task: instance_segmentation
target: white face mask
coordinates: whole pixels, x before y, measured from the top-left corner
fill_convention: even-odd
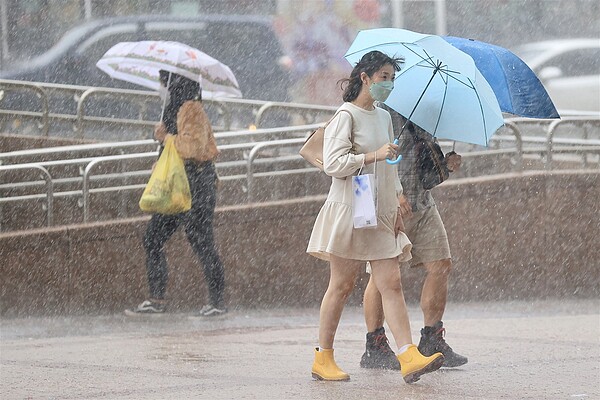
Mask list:
[[[167,88],[161,85],[160,84],[158,91],[160,97],[162,101],[166,104],[169,102],[170,98],[170,93],[167,89]]]
[[[374,82],[369,88],[370,93],[374,100],[382,102],[386,101],[394,87],[394,81],[382,81],[380,82]]]

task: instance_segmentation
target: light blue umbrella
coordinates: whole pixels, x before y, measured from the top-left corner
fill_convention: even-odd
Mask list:
[[[491,87],[476,67],[472,58],[454,47],[439,36],[422,34],[402,29],[383,28],[360,31],[344,57],[354,66],[364,54],[374,50],[378,50],[390,56],[404,58],[401,70],[396,73],[394,89],[385,103],[400,114],[436,137],[486,146],[497,129],[503,125],[503,117],[496,97]]]

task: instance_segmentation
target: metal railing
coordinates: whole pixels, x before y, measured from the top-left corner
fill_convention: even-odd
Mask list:
[[[44,178],[46,187],[46,218],[47,226],[52,226],[54,222],[53,216],[54,192],[54,184],[52,178],[47,169],[40,165],[22,165],[0,166],[0,174],[4,171],[34,170],[41,172],[41,177]],[[0,197],[0,204],[8,203],[15,200],[15,197]],[[20,196],[17,201],[28,200],[36,197],[35,196]]]
[[[67,192],[39,194],[5,197],[1,199],[1,203],[17,202],[37,198],[47,197],[49,205],[48,210],[50,223],[52,223],[52,198],[57,195],[61,197],[81,197],[80,205],[83,209],[83,222],[89,221],[90,211],[90,194],[96,192],[135,190],[143,188],[145,184],[139,185],[117,186],[112,188],[90,189],[90,181],[95,178],[93,171],[100,164],[118,161],[153,159],[157,156],[156,150],[157,142],[150,140],[111,143],[103,143],[24,150],[5,153],[0,153],[0,163],[5,163],[0,168],[0,175],[5,172],[29,168],[37,168],[45,171],[48,181],[75,184],[81,183],[81,190],[71,190]],[[222,141],[240,141],[244,139],[242,143],[219,144],[219,149],[225,156],[229,152],[245,150],[252,154],[252,148],[273,142],[253,141],[253,139],[268,138],[278,135],[283,137],[291,135],[300,135],[292,139],[287,139],[295,143],[302,143],[307,133],[317,128],[318,124],[282,128],[275,128],[228,132],[221,132],[214,135]],[[121,152],[127,148],[136,149],[142,146],[151,146],[156,148],[151,151],[142,153],[79,157],[84,153],[88,153],[93,150],[103,150],[110,149],[116,152]],[[49,168],[64,167],[79,166],[81,177],[53,179],[48,170]],[[223,161],[216,164],[218,170],[225,170],[229,168],[247,168],[247,160],[234,158],[233,160]],[[0,183],[0,189],[21,188],[31,187],[42,182],[34,182],[22,183],[13,182],[4,184]],[[121,178],[126,180],[132,176],[131,171],[122,173],[96,176],[97,180]],[[21,161],[42,156],[70,156],[75,158],[55,160],[28,162]],[[248,180],[248,174],[238,174],[233,176],[222,176],[223,180]],[[134,172],[135,176],[149,176],[151,170]],[[253,176],[252,166],[249,171],[250,181]],[[260,164],[268,163],[273,160],[261,160]],[[279,163],[285,159],[280,158],[274,161]]]
[[[274,102],[267,102],[261,106],[256,113],[255,122],[255,127],[260,127],[263,120],[268,113],[279,112],[284,111],[289,113],[291,111],[295,115],[301,118],[305,124],[316,123],[317,116],[322,117],[326,120],[336,111],[338,107],[301,104],[294,103]]]
[[[565,117],[559,120],[552,121],[548,127],[546,139],[546,156],[547,160],[546,165],[548,170],[551,168],[553,153],[555,149],[554,144],[561,141],[557,138],[554,137],[557,129],[562,125],[568,124],[582,127],[584,132],[584,137],[580,144],[591,144],[600,146],[600,139],[598,140],[589,139],[589,132],[586,127],[593,123],[597,126],[600,126],[600,117],[580,116],[572,116],[570,117]],[[583,156],[583,160],[584,166],[587,166],[587,156]]]
[[[157,146],[157,141],[150,139],[141,140],[122,142],[110,142],[96,143],[81,145],[74,145],[43,148],[20,150],[10,152],[0,153],[0,165],[2,165],[18,163],[19,159],[28,159],[37,158],[41,156],[75,156],[79,153],[84,152],[89,152],[99,150],[111,150],[118,151],[143,146]]]
[[[50,98],[51,94],[60,93],[68,97],[73,99],[74,105],[84,91],[90,87],[82,86],[20,81],[0,79],[0,116],[12,116],[21,117],[29,119],[40,120],[39,126],[44,136],[49,136],[50,120],[69,121],[76,121],[76,115],[53,113],[50,110]],[[6,99],[6,92],[20,92],[35,91],[37,96],[40,100],[42,105],[41,111],[29,111],[14,109],[8,110],[1,106]]]
[[[38,198],[46,198],[47,222],[48,227],[53,224],[53,199],[55,195],[81,197],[82,201],[83,215],[82,222],[90,222],[90,194],[95,193],[141,191],[146,184],[130,185],[121,185],[94,189],[90,189],[90,182],[94,177],[93,171],[101,164],[119,161],[153,159],[157,156],[155,152],[133,154],[106,156],[94,158],[54,161],[37,164],[23,164],[0,166],[0,172],[33,169],[43,171],[46,188],[46,194],[30,195],[0,198],[0,204],[23,201]],[[255,200],[255,179],[259,177],[267,178],[279,175],[314,173],[321,173],[318,169],[311,167],[288,169],[279,171],[255,172],[255,167],[262,150],[273,147],[279,150],[291,147],[293,151],[286,156],[267,157],[260,160],[262,165],[267,164],[273,166],[277,163],[284,163],[301,159],[295,150],[300,147],[304,139],[300,138],[273,141],[224,145],[220,147],[221,151],[245,149],[249,150],[247,159],[217,163],[217,169],[222,170],[228,168],[245,166],[246,173],[221,177],[225,180],[236,180],[245,181],[247,192],[246,202],[251,202]],[[59,165],[85,165],[82,180],[82,189],[59,193],[53,193],[53,180],[47,168]],[[516,149],[494,149],[463,154],[464,159],[502,155],[516,155],[520,152]],[[574,151],[583,153],[600,155],[600,146],[555,146],[552,151],[570,153]],[[149,176],[151,170],[97,176],[98,180],[119,178],[126,179],[132,176]],[[524,149],[522,154],[546,153],[547,147],[542,147]]]
[[[151,128],[156,122],[147,119],[150,106],[161,108],[157,92],[149,91],[92,87],[7,80],[0,79],[0,117],[5,119],[12,118],[32,119],[36,121],[44,136],[50,136],[51,121],[72,123],[72,129],[75,137],[80,139],[86,137],[86,123],[115,124],[125,129],[129,127]],[[203,100],[207,109],[215,109],[220,121],[213,121],[213,125],[217,131],[229,131],[234,129],[234,118],[246,115],[250,118],[238,125],[246,127],[262,127],[267,115],[284,112],[286,116],[285,120],[290,121],[295,117],[300,118],[301,123],[309,124],[317,122],[319,118],[326,120],[336,107],[290,103],[286,103],[247,99],[216,98]],[[125,101],[138,106],[137,118],[123,118],[107,116],[89,115],[85,112],[97,99],[110,97],[117,105],[119,101]],[[7,97],[5,92],[31,92],[35,92],[41,103],[39,111],[16,109],[6,109],[3,104]],[[52,96],[59,94],[74,100],[66,107],[74,109],[73,114],[53,111],[50,106]]]
[[[146,113],[144,112],[147,108],[146,102],[151,101],[155,101],[159,94],[145,91],[105,88],[92,87],[84,91],[79,97],[77,102],[76,123],[73,128],[76,134],[75,138],[84,139],[84,123],[86,120],[92,122],[111,122],[126,126],[139,126],[151,128],[157,123],[143,119]],[[125,100],[132,101],[137,104],[140,108],[137,119],[111,118],[107,121],[107,118],[89,116],[86,118],[84,110],[89,100],[100,96],[105,97],[110,96],[112,100]]]
[[[119,152],[124,152],[130,149],[147,148],[152,149],[158,147],[158,142],[152,139],[139,140],[120,142],[106,142],[76,145],[61,146],[44,148],[22,150],[0,153],[0,165],[15,164],[20,162],[20,160],[35,159],[43,156],[54,157],[60,156],[74,158],[79,158],[79,154],[84,153],[89,153],[94,151],[111,150],[116,153]],[[241,130],[225,132],[216,132],[214,135],[219,148],[227,148],[226,143],[251,143],[255,141],[275,139],[289,138],[289,136],[298,137],[305,137],[306,133],[314,130],[318,128],[321,124],[312,124],[281,128],[272,128]]]
[[[156,159],[157,153],[152,151],[152,153],[130,154],[124,155],[108,156],[97,158],[87,163],[83,175],[82,192],[83,222],[89,222],[90,194],[90,178],[92,170],[98,165],[105,162],[112,161],[132,160],[151,159]]]
[[[297,149],[305,141],[301,138],[272,141],[224,145],[219,147],[219,151],[238,150],[249,150],[247,160],[237,160],[220,162],[216,162],[216,168],[219,173],[219,179],[226,181],[236,180],[245,181],[246,202],[252,202],[256,196],[254,187],[255,177],[269,177],[282,173],[272,171],[260,173],[255,172],[255,167],[259,164],[272,166],[276,164],[296,160],[301,160],[301,156],[297,155]],[[83,174],[82,193],[83,221],[88,223],[90,215],[90,193],[94,191],[90,189],[90,181],[94,175],[93,170],[100,164],[126,160],[138,160],[156,157],[156,153],[143,153],[139,154],[120,155],[99,157],[88,163]],[[285,156],[273,156],[260,160],[256,160],[260,151],[270,147],[275,147],[280,150],[291,145],[297,145],[293,155]],[[139,190],[145,188],[145,184],[109,188],[108,191]],[[222,175],[223,171],[229,168],[243,167],[246,166],[246,174]],[[287,170],[283,173],[296,173],[319,172],[317,168],[309,168]],[[150,176],[151,170],[143,171],[144,176]],[[121,174],[122,178],[129,178],[130,174]]]
[[[593,153],[593,147],[588,146],[600,146],[600,114],[596,113],[587,113],[587,115],[575,116],[567,116],[554,120],[540,120],[524,118],[506,118],[504,127],[511,132],[511,135],[504,135],[498,134],[492,137],[490,144],[493,147],[497,147],[500,143],[513,142],[518,152],[518,156],[516,160],[517,168],[522,169],[524,149],[525,145],[532,146],[536,146],[536,151],[542,152],[545,157],[544,164],[546,170],[551,169],[553,164],[552,153],[565,153],[569,149],[575,151],[578,145],[580,149],[587,149],[586,154],[582,154],[582,161],[584,168],[587,167],[588,161],[587,153]],[[566,125],[571,125],[581,128],[583,133],[582,138],[564,137],[556,137],[556,130]],[[524,135],[523,130],[528,129],[529,126],[536,126],[541,128],[541,135]],[[588,127],[595,126],[597,134],[597,139],[590,137]],[[541,145],[545,147],[544,151],[538,147]],[[562,146],[557,148],[557,145]]]
[[[296,139],[287,139],[258,143],[254,145],[248,155],[247,161],[246,185],[248,195],[247,198],[248,202],[252,202],[254,199],[254,181],[255,177],[254,168],[254,162],[258,156],[260,151],[269,147],[275,147],[279,150],[294,144],[297,149],[304,143],[305,139],[303,138],[298,138]],[[300,173],[319,171],[315,168],[305,168],[300,170],[296,169],[292,170],[287,170],[286,173]],[[299,160],[301,158],[295,150],[294,156],[286,158],[286,160],[295,159]],[[265,176],[273,175],[273,172],[262,175]]]
[[[0,183],[0,190],[8,190],[13,187],[30,188],[39,185],[45,188],[45,192],[0,198],[0,205],[34,199],[44,199],[47,213],[46,223],[50,226],[54,223],[53,210],[53,199],[60,197],[78,197],[83,212],[82,221],[91,221],[91,196],[96,193],[141,191],[146,184],[128,184],[130,179],[150,176],[150,170],[133,171],[125,169],[119,173],[97,174],[98,167],[104,164],[142,161],[156,157],[156,142],[151,139],[57,147],[0,153],[0,176],[8,172],[28,169],[42,171],[43,181]],[[302,159],[297,152],[307,134],[322,124],[312,124],[289,127],[235,130],[216,132],[215,137],[222,154],[221,161],[216,164],[222,180],[244,182],[246,195],[244,202],[255,201],[257,192],[257,179],[296,174],[319,173],[318,169],[309,166],[299,167],[296,163]],[[565,154],[581,155],[584,168],[588,167],[588,155],[594,155],[600,158],[600,139],[594,139],[588,132],[588,127],[593,127],[594,136],[600,123],[600,116],[571,116],[551,121],[511,118],[505,121],[505,129],[508,134],[493,135],[489,149],[464,152],[463,156],[466,161],[486,157],[513,157],[515,170],[520,171],[524,169],[524,158],[534,156],[542,161],[544,169],[552,169],[555,156]],[[305,122],[313,122],[321,117],[329,116],[334,107],[300,105],[291,103],[264,102],[251,100],[219,99],[213,101],[222,111],[223,118],[233,118],[231,111],[234,104],[256,110],[254,124],[260,126],[268,114],[283,112],[296,116]],[[110,90],[76,87],[67,90],[84,89],[78,97],[79,105],[97,96],[114,92]],[[556,136],[556,130],[570,124],[583,130],[582,138],[565,138]],[[74,166],[79,166],[79,176],[58,177],[51,176],[51,168]],[[534,123],[544,134],[536,136],[523,134]],[[55,186],[61,184],[79,185],[77,189],[55,192]],[[86,117],[83,106],[76,119],[81,123],[101,117]],[[156,93],[132,91],[123,95],[156,97]],[[113,182],[121,179],[119,183],[92,188],[91,182]],[[110,151],[116,154],[90,156],[95,151]],[[45,157],[62,159],[30,162]],[[61,85],[50,85],[52,90],[61,89]],[[442,146],[450,146],[451,142],[442,141]],[[508,144],[510,148],[498,148],[502,144]],[[42,87],[41,93],[50,89]],[[46,112],[47,119],[53,115]],[[228,174],[230,168],[236,172]]]

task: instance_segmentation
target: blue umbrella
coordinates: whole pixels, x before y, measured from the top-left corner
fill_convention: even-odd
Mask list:
[[[515,54],[502,47],[470,39],[447,36],[443,38],[455,47],[472,57],[478,69],[486,79],[495,93],[502,111],[523,117],[536,118],[560,118],[558,113],[546,90],[533,71]]]
[[[439,36],[422,34],[402,29],[383,28],[360,31],[344,57],[353,65],[365,54],[373,50],[378,50],[392,57],[404,57],[404,62],[401,69],[396,75],[394,89],[385,103],[387,105],[434,136],[464,142],[487,146],[490,138],[503,123],[503,117],[496,96],[488,83],[476,67],[472,58],[448,43]]]

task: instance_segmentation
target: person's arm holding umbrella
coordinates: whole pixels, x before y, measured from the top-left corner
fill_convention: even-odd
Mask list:
[[[159,93],[161,93],[161,98],[163,98],[163,105],[164,111],[161,115],[161,121],[156,124],[154,132],[154,138],[162,144],[166,139],[167,135],[177,133],[177,114],[182,103],[177,98],[171,99],[171,89],[175,83],[176,79],[172,78],[173,74],[167,72],[161,69],[160,74],[160,86]]]

